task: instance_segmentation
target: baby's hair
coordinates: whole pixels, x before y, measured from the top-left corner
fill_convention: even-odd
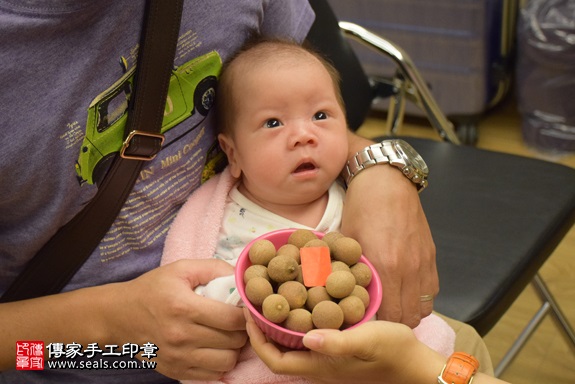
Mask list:
[[[276,60],[279,55],[283,55],[287,58],[292,59],[297,56],[314,57],[324,66],[332,80],[335,94],[338,102],[345,113],[345,107],[340,88],[340,75],[336,68],[320,53],[307,44],[301,45],[294,41],[276,38],[267,38],[257,37],[251,39],[234,55],[224,63],[218,83],[218,89],[216,95],[215,107],[216,111],[216,123],[219,133],[230,133],[235,113],[234,94],[232,89],[233,79],[237,75],[237,71],[231,70],[237,65],[253,62],[256,60],[260,63],[270,59]]]

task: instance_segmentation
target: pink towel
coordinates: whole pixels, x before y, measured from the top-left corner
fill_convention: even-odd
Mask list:
[[[215,176],[195,191],[182,207],[172,224],[166,239],[161,263],[166,264],[181,259],[204,259],[213,257],[216,248],[218,235],[223,217],[227,195],[237,181],[226,168],[222,173]],[[259,359],[250,346],[246,345],[242,350],[236,367],[225,375],[220,381],[213,381],[209,383],[223,383],[227,384],[242,383],[257,383],[261,384],[284,383],[309,383],[309,381],[298,377],[273,374],[265,364]],[[447,357],[453,352],[455,337],[453,329],[441,318],[433,314],[421,320],[420,325],[414,329],[414,333],[418,340]],[[184,381],[184,383],[208,383],[203,381]]]

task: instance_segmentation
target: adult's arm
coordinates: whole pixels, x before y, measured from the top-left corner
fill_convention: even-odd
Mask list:
[[[248,313],[246,313],[247,329],[252,347],[256,353],[273,372],[279,374],[303,376],[315,383],[342,383],[373,384],[395,383],[426,384],[435,383],[446,362],[446,358],[417,340],[410,328],[402,324],[383,321],[374,321],[365,323],[355,328],[343,331],[322,329],[310,331],[304,336],[303,343],[311,351],[294,351],[282,352],[273,343],[269,342]],[[476,373],[473,379],[473,384],[504,384],[505,382],[482,373]]]
[[[437,295],[439,286],[435,255],[435,247],[427,221],[415,185],[404,176],[397,168],[386,165],[377,165],[364,170],[355,176],[348,187],[343,215],[342,232],[358,240],[362,246],[364,253],[375,266],[381,277],[383,288],[383,299],[377,319],[401,322],[413,328],[419,324],[420,320],[430,314],[433,308],[433,301],[419,301],[422,295]],[[349,131],[349,158],[373,142]]]
[[[153,270],[131,281],[87,288],[34,299],[0,305],[0,367],[1,371],[15,368],[15,346],[17,340],[42,340],[47,344],[52,342],[65,343],[75,342],[85,346],[96,342],[102,349],[103,345],[133,343],[140,345],[149,342],[158,346],[157,356],[153,359],[157,364],[157,370],[166,376],[181,379],[215,380],[234,367],[240,348],[246,343],[245,322],[241,309],[210,300],[195,294],[192,289],[199,284],[204,284],[216,277],[230,274],[234,268],[221,260],[182,260]]]

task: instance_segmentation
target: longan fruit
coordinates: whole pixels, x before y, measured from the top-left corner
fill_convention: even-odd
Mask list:
[[[288,239],[288,244],[292,244],[301,249],[308,241],[319,238],[310,230],[304,229],[297,229],[291,233]]]
[[[354,265],[350,267],[351,273],[355,276],[356,280],[356,284],[363,287],[367,287],[371,281],[372,277],[372,272],[368,265],[361,262],[359,262]]]
[[[355,239],[348,237],[343,237],[336,240],[333,245],[334,249],[334,252],[332,256],[335,260],[344,261],[347,265],[351,266],[355,264],[359,261],[362,254],[362,250],[361,246]]]
[[[248,255],[250,260],[252,264],[255,264],[267,266],[269,262],[272,258],[276,256],[276,250],[274,244],[270,241],[266,239],[261,239],[254,242],[248,251]]]
[[[274,293],[271,283],[266,279],[262,277],[253,277],[246,283],[245,288],[245,293],[248,299],[253,305],[257,306],[261,306],[263,302],[266,298]]]
[[[353,325],[361,321],[365,314],[365,307],[362,301],[359,297],[351,295],[341,300],[338,304],[342,310],[344,315],[344,324],[350,326],[348,325]]]
[[[345,263],[341,261],[339,261],[335,260],[331,262],[331,268],[332,272],[342,270],[347,271],[351,271],[349,266]]]
[[[327,329],[338,329],[342,326],[344,318],[343,312],[340,306],[336,303],[332,301],[322,301],[315,306],[312,312],[312,320],[316,328]]]
[[[277,255],[286,255],[290,256],[296,260],[298,264],[301,262],[300,257],[300,252],[298,247],[292,244],[283,244],[278,250],[276,254]]]
[[[269,280],[269,277],[266,266],[255,264],[257,265],[252,265],[245,270],[244,273],[244,283],[247,283],[251,278],[256,277],[262,277],[266,279],[267,280]]]
[[[303,247],[327,247],[329,248],[328,244],[324,241],[318,238],[310,240],[311,241],[306,242]]]
[[[285,321],[290,311],[289,305],[286,299],[282,296],[278,294],[272,294],[265,298],[262,304],[262,312],[265,318],[272,322],[277,324],[281,323]]]
[[[308,294],[307,289],[304,285],[296,281],[286,281],[279,286],[277,293],[283,296],[287,299],[289,305],[292,310],[294,309],[303,307],[306,302]]]
[[[303,275],[302,267],[301,264],[298,264],[298,273],[294,281],[296,281],[302,284],[304,284]]]
[[[323,236],[322,240],[326,242],[328,245],[330,249],[330,253],[333,254],[333,243],[338,239],[345,236],[341,233],[336,231],[330,231]]]
[[[315,286],[308,289],[307,295],[306,308],[311,311],[319,302],[324,301],[331,301],[331,298],[324,286]]]
[[[283,325],[287,329],[297,332],[305,333],[313,329],[314,325],[312,319],[312,314],[308,310],[301,308],[291,309]]]
[[[345,271],[335,271],[330,274],[327,279],[325,287],[329,295],[337,299],[341,299],[350,295],[354,288],[356,284],[355,278],[351,272]]]
[[[268,267],[268,273],[271,279],[276,282],[280,284],[284,282],[296,279],[299,273],[298,263],[291,257],[286,255],[280,255],[275,257],[269,262]]]
[[[363,287],[359,285],[356,285],[350,296],[355,296],[359,297],[362,301],[364,305],[365,309],[366,307],[366,310],[370,303],[370,297],[368,291]]]

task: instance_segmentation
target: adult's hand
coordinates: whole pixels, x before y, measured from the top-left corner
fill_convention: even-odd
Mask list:
[[[383,300],[378,315],[378,319],[404,323],[412,328],[418,325],[421,319],[429,315],[433,308],[433,300],[421,301],[422,296],[435,297],[439,291],[439,285],[435,255],[435,247],[427,221],[420,202],[416,187],[395,167],[384,165],[377,165],[364,170],[355,176],[348,187],[343,215],[342,232],[358,240],[362,246],[364,253],[377,269],[381,277],[383,288]],[[353,135],[349,137],[353,148],[363,148],[371,142]]]
[[[315,383],[355,383],[360,384],[379,383],[429,383],[434,381],[445,363],[445,358],[418,341],[409,327],[402,324],[379,321],[373,321],[345,331],[323,329],[310,331],[304,336],[303,343],[312,351],[294,351],[282,352],[273,343],[269,342],[247,313],[247,329],[252,347],[256,353],[274,373],[306,377]]]
[[[314,383],[328,384],[343,383],[368,384],[396,384],[400,383],[421,384],[436,382],[437,378],[446,362],[446,358],[417,340],[410,328],[402,324],[384,321],[371,321],[345,331],[320,329],[310,331],[303,337],[303,343],[310,351],[280,351],[275,344],[268,341],[246,310],[247,329],[252,347],[256,353],[274,373],[306,377]],[[473,383],[482,384],[510,384],[480,372],[474,374]]]
[[[202,297],[194,293],[192,289],[201,284],[205,284],[217,277],[232,274],[234,268],[221,260],[180,260],[152,271],[126,284],[125,288],[129,294],[117,293],[123,296],[117,300],[125,305],[124,318],[119,318],[117,324],[119,332],[132,340],[137,338],[141,343],[150,342],[158,347],[157,355],[154,359],[157,363],[157,370],[169,377],[180,379],[215,380],[234,367],[241,348],[247,340],[244,317],[240,308]]]

